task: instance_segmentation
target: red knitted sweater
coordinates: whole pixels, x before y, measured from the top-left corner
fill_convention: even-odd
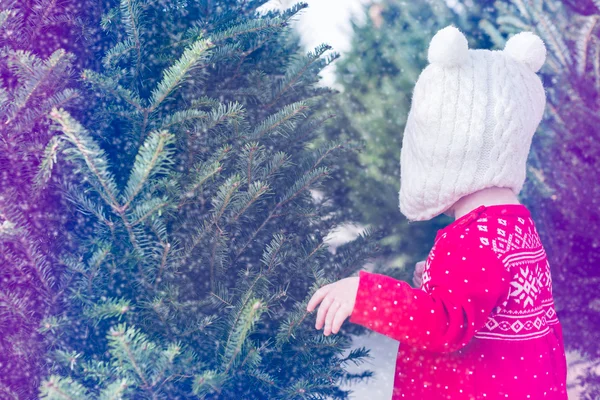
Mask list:
[[[404,282],[382,275],[361,271],[355,307],[350,320],[399,341],[392,400],[407,399],[553,399],[566,400],[566,365],[561,326],[554,310],[550,269],[545,252],[529,212],[524,205],[480,206],[438,232],[434,245],[426,261],[422,287],[416,290]]]

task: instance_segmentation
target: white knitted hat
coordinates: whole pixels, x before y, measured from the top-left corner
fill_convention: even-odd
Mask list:
[[[493,186],[511,188],[516,195],[521,191],[526,175],[526,163],[533,135],[541,121],[546,101],[543,85],[536,73],[545,61],[546,51],[543,41],[532,32],[523,32],[515,35],[508,40],[503,50],[469,50],[466,38],[456,27],[449,26],[436,33],[430,43],[428,55],[429,64],[420,75],[413,92],[412,101],[404,133],[401,155],[401,185],[399,195],[401,212],[410,220],[428,220],[444,212],[465,195]]]

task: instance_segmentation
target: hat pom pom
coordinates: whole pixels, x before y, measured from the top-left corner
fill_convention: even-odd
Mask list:
[[[448,26],[436,32],[430,43],[428,53],[428,60],[430,64],[437,64],[448,67],[457,66],[467,62],[469,56],[468,53],[468,43],[466,38],[455,26]]]
[[[521,32],[509,38],[505,45],[504,52],[512,57],[528,66],[533,72],[538,72],[544,63],[546,58],[546,48],[541,38],[538,36],[531,32]]]

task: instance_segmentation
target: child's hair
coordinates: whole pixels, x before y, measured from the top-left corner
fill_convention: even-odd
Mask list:
[[[428,220],[444,212],[463,196],[493,186],[511,188],[516,195],[521,191],[526,175],[526,162],[533,135],[541,121],[546,101],[543,85],[536,73],[545,62],[546,50],[543,41],[532,32],[523,32],[509,38],[503,50],[469,50],[467,40],[457,28],[449,26],[437,32],[431,41],[428,54],[429,64],[420,75],[414,89],[411,106],[404,133],[401,156],[401,185],[399,195],[400,210],[409,220]]]

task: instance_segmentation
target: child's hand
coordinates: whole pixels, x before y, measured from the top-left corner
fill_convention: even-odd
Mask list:
[[[321,303],[317,315],[315,328],[320,329],[324,326],[324,335],[327,336],[331,333],[338,333],[343,323],[352,313],[354,307],[359,284],[359,277],[350,277],[338,281],[328,285],[323,286],[314,293],[307,306],[307,311],[312,312],[319,303]]]
[[[426,261],[421,261],[417,263],[416,262],[416,266],[413,277],[413,283],[416,288],[420,288],[422,284],[422,277],[424,270]]]

